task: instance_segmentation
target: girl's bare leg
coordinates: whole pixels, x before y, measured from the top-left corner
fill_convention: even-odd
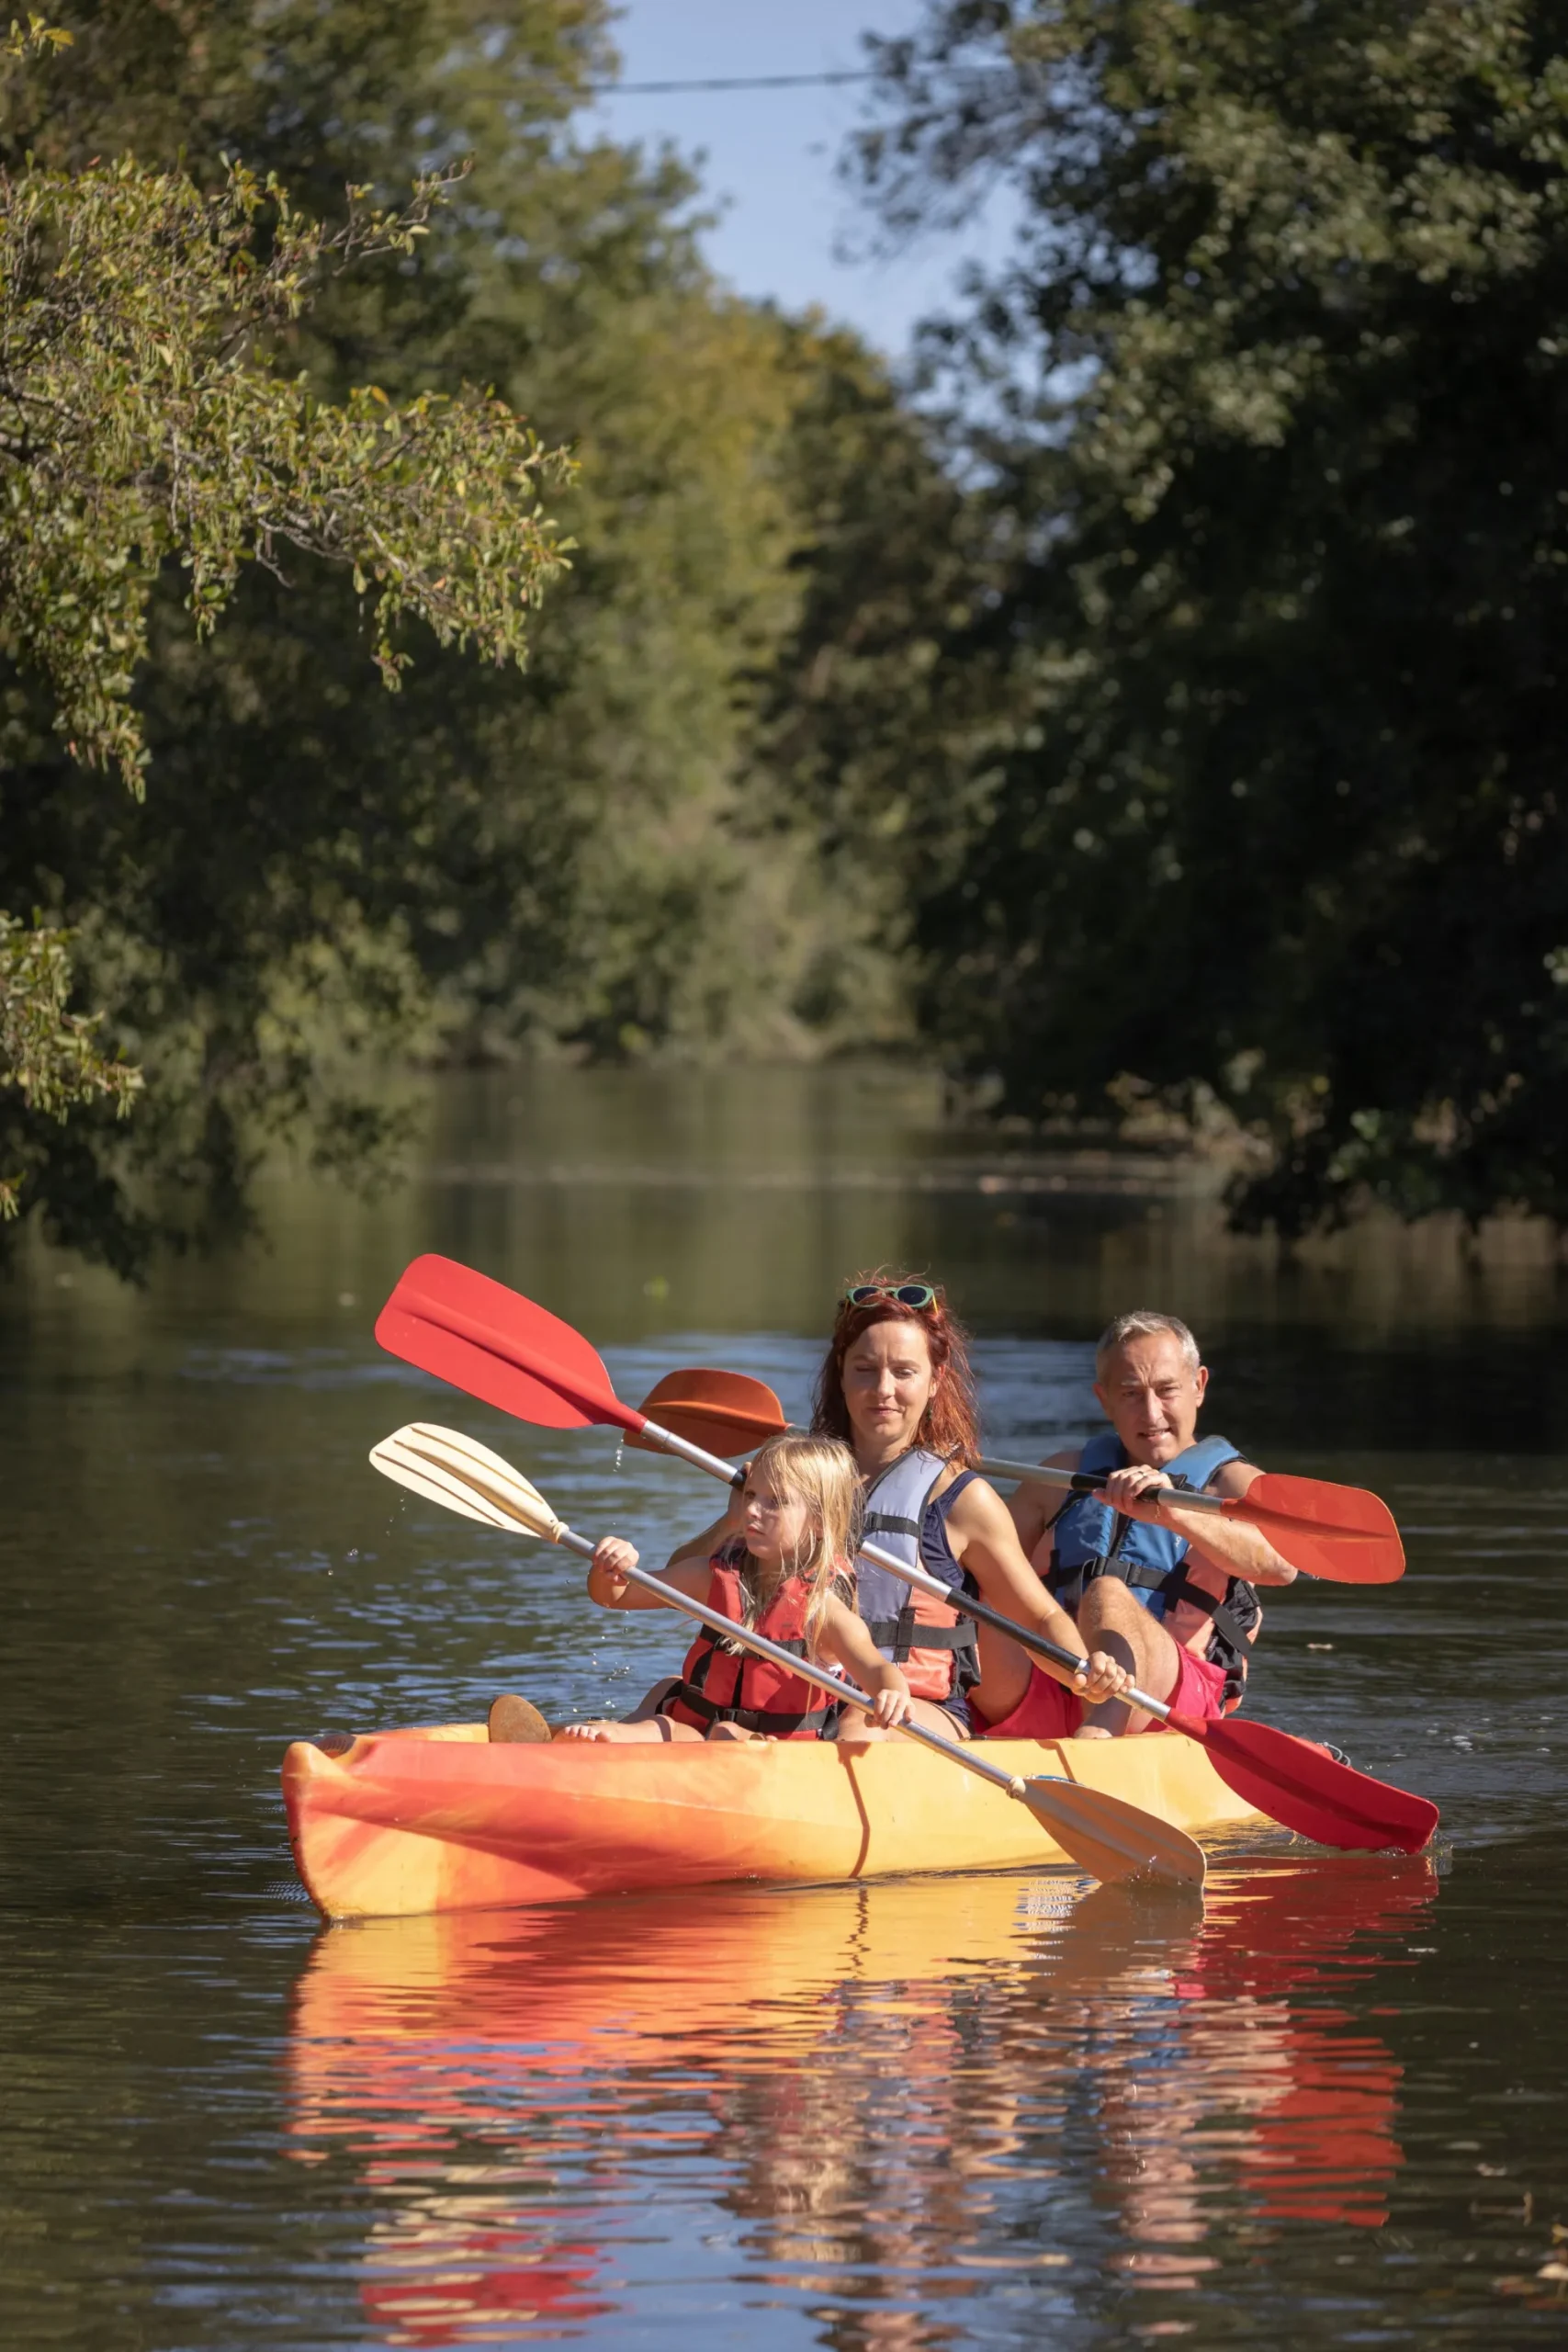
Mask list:
[[[619,1744],[653,1744],[698,1741],[705,1736],[694,1727],[676,1723],[666,1717],[656,1716],[643,1719],[588,1721],[559,1727],[553,1736],[558,1741],[574,1740]]]
[[[617,1720],[592,1720],[557,1728],[554,1738],[644,1742],[690,1740],[704,1736],[694,1727],[680,1724],[657,1712],[678,1678],[671,1676],[663,1678],[643,1697],[626,1718]]]

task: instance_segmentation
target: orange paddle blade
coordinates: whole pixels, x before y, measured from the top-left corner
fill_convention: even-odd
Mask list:
[[[788,1425],[775,1393],[761,1380],[719,1370],[696,1368],[675,1371],[660,1381],[642,1402],[640,1413],[660,1427],[715,1454],[729,1459],[785,1430]],[[660,1450],[635,1434],[626,1442],[650,1451]]]
[[[1372,1585],[1394,1581],[1404,1573],[1405,1558],[1393,1515],[1382,1498],[1367,1490],[1292,1476],[1265,1473],[1254,1482],[1245,1498],[1226,1500],[1225,1512],[1257,1526],[1292,1563],[1304,1572],[1334,1581]]]

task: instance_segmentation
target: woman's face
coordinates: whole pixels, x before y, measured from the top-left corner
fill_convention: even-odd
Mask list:
[[[906,1450],[912,1445],[936,1384],[927,1333],[918,1322],[898,1318],[874,1322],[851,1344],[842,1360],[842,1382],[847,1408],[857,1448],[869,1447],[879,1456]]]
[[[812,1532],[809,1509],[802,1499],[779,1494],[763,1473],[752,1472],[748,1476],[742,1498],[742,1522],[748,1551],[760,1565],[771,1570],[795,1566],[806,1555]]]

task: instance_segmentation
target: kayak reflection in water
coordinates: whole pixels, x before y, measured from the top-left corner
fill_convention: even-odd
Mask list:
[[[726,1529],[703,1563],[683,1553],[666,1573],[671,1584],[799,1657],[844,1669],[875,1702],[875,1724],[891,1729],[910,1713],[909,1688],[902,1672],[879,1656],[855,1608],[852,1565],[860,1510],[859,1482],[850,1449],[835,1442],[790,1434],[770,1441],[750,1464],[738,1503],[739,1527]],[[704,1627],[690,1648],[680,1679],[660,1684],[627,1720],[592,1722],[563,1727],[557,1737],[619,1741],[827,1737],[835,1730],[839,1711],[817,1687],[772,1660],[748,1653]],[[608,1610],[646,1609],[667,1605],[626,1579],[638,1560],[635,1547],[614,1537],[599,1544],[588,1574],[588,1595]]]
[[[721,2262],[726,2292],[762,2312],[773,2296],[833,2295],[837,2344],[940,2343],[989,2281],[1046,2296],[1059,2267],[1077,2300],[1111,2272],[1136,2287],[1193,2290],[1257,2263],[1259,2229],[1384,2224],[1400,2165],[1400,2065],[1380,2035],[1377,1984],[1408,1972],[1408,1937],[1438,1890],[1428,1859],[1290,1857],[1215,1871],[1206,1907],[1104,1888],[1075,1901],[1064,1882],[1003,1875],[909,1880],[812,1894],[717,1888],[606,1904],[385,1921],[321,1934],[299,1976],[288,2033],[289,2146],[302,2163],[328,2160],[337,2210],[364,2224],[361,2290],[380,2340],[406,2346],[515,2341],[531,2315],[551,2335],[649,2324],[649,2285],[627,2281],[625,2249],[683,2226],[670,2182],[737,2215],[745,2233]]]
[[[1209,1377],[1192,1333],[1177,1317],[1139,1309],[1113,1319],[1097,1344],[1095,1395],[1112,1427],[1077,1450],[1055,1456],[1050,1466],[1104,1474],[1104,1490],[1066,1499],[1038,1482],[1021,1485],[1010,1505],[1019,1535],[1048,1588],[1074,1614],[1081,1635],[1120,1659],[1138,1687],[1185,1713],[1213,1720],[1240,1706],[1248,1655],[1264,1614],[1257,1587],[1289,1585],[1297,1573],[1256,1527],[1183,1509],[1171,1498],[1183,1487],[1224,1497],[1243,1497],[1261,1473],[1222,1436],[1196,1437]],[[1089,1707],[1078,1736],[1100,1737],[1151,1728],[1150,1716],[1112,1699]]]

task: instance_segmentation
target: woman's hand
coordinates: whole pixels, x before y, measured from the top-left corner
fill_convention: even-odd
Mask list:
[[[592,1597],[609,1608],[618,1606],[629,1589],[628,1570],[638,1566],[639,1555],[635,1546],[622,1539],[606,1537],[596,1545],[590,1566],[590,1589]],[[598,1580],[598,1589],[594,1589],[594,1578]]]
[[[1120,1697],[1132,1686],[1133,1678],[1126,1669],[1103,1652],[1096,1652],[1084,1659],[1074,1678],[1073,1687],[1076,1693],[1091,1705]]]
[[[888,1668],[888,1679],[875,1694],[873,1719],[878,1725],[889,1730],[908,1719],[911,1712],[911,1699],[905,1678],[895,1668]]]

